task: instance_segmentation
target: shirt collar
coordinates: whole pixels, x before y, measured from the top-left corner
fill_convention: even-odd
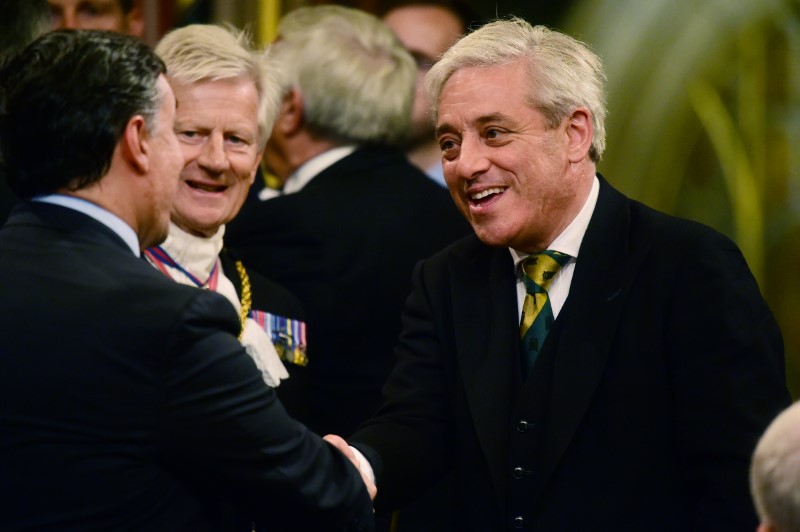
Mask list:
[[[93,203],[78,197],[61,194],[46,194],[33,197],[30,201],[57,205],[80,212],[96,220],[106,226],[121,238],[137,257],[140,256],[140,250],[138,238],[134,230],[125,222],[120,218],[111,212]]]
[[[588,196],[582,208],[572,221],[554,240],[548,247],[548,249],[567,254],[576,259],[584,236],[588,227],[592,215],[596,205],[599,193],[599,179],[595,176]],[[511,254],[514,261],[515,267],[530,254],[509,248]]]
[[[281,194],[289,194],[297,192],[303,188],[316,176],[324,170],[350,154],[357,149],[357,145],[345,145],[328,150],[310,159],[304,163],[291,174],[287,180],[282,190]]]

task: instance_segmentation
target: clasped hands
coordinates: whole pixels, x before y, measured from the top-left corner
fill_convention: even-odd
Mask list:
[[[323,437],[324,440],[331,444],[344,454],[358,470],[361,476],[370,497],[374,502],[377,492],[377,488],[375,484],[373,473],[368,463],[357,456],[353,448],[350,447],[344,439],[336,435],[330,434]]]

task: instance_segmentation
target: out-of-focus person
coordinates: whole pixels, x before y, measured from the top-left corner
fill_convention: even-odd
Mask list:
[[[751,491],[760,521],[758,532],[791,532],[800,530],[800,403],[794,403],[775,418],[761,437],[753,455],[750,473]]]
[[[447,186],[442,172],[441,151],[434,135],[434,124],[430,111],[431,103],[425,90],[424,81],[427,72],[440,56],[468,30],[479,18],[469,4],[461,0],[396,0],[385,3],[382,19],[390,27],[414,58],[417,68],[416,88],[412,116],[412,126],[407,148],[407,154],[411,162],[425,172],[432,179],[443,187]]]
[[[285,184],[279,197],[248,204],[228,226],[225,241],[247,266],[284,286],[299,298],[308,321],[307,367],[292,368],[291,376],[277,391],[289,412],[318,433],[348,433],[374,412],[381,400],[380,391],[394,361],[392,348],[400,329],[399,316],[410,286],[412,265],[470,231],[444,191],[408,162],[401,148],[409,130],[416,69],[412,58],[389,28],[373,15],[352,8],[324,5],[297,9],[288,13],[279,23],[278,38],[268,51],[270,57],[286,74],[282,104],[265,151],[265,166]]]
[[[46,0],[50,6],[52,29],[90,29],[114,31],[142,38],[144,30],[144,18],[141,4],[141,0]]]
[[[45,0],[0,0],[0,10],[3,14],[0,24],[0,62],[14,51],[23,47],[49,29],[49,14],[48,5]]]
[[[165,75],[164,63],[139,39],[113,32],[61,30],[41,36],[0,69],[0,147],[3,169],[14,192],[23,199],[0,230],[0,496],[0,530],[218,530],[232,510],[246,524],[267,522],[272,529],[370,529],[373,519],[369,493],[351,460],[289,417],[238,340],[241,324],[225,297],[172,282],[141,259],[139,250],[159,244],[166,236],[183,158],[174,130],[176,101]]]
[[[12,54],[49,29],[49,10],[46,0],[0,0],[0,12],[3,16],[0,20],[0,65]],[[5,177],[0,174],[0,226],[5,222],[11,210],[18,200],[8,186]]]
[[[162,244],[144,251],[148,260],[169,277],[181,283],[216,291],[228,299],[242,322],[240,339],[261,370],[266,383],[273,387],[289,376],[280,357],[290,362],[303,362],[305,326],[299,301],[284,288],[248,269],[224,247],[225,224],[235,217],[242,205],[252,184],[281,101],[278,69],[268,68],[263,54],[253,48],[244,32],[212,25],[191,25],[171,31],[157,45],[156,52],[167,65],[169,81],[179,103],[176,113],[176,133],[185,159],[172,211],[169,234]]]

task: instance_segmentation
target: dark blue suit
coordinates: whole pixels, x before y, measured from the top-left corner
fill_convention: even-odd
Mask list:
[[[267,522],[276,530],[329,529],[363,529],[372,526],[371,505],[359,475],[345,457],[289,417],[237,340],[240,324],[229,302],[220,295],[175,283],[135,256],[116,234],[87,215],[59,206],[33,203],[18,206],[0,232],[0,328],[0,529],[151,530],[218,530],[233,522]]]

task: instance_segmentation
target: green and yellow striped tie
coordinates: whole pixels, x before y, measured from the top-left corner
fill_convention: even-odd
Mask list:
[[[551,327],[554,317],[547,292],[553,279],[562,266],[568,262],[571,256],[555,251],[547,250],[540,253],[528,256],[520,263],[523,276],[523,282],[526,290],[520,327],[520,335],[522,342],[521,357],[523,377],[527,377],[537,358]]]

